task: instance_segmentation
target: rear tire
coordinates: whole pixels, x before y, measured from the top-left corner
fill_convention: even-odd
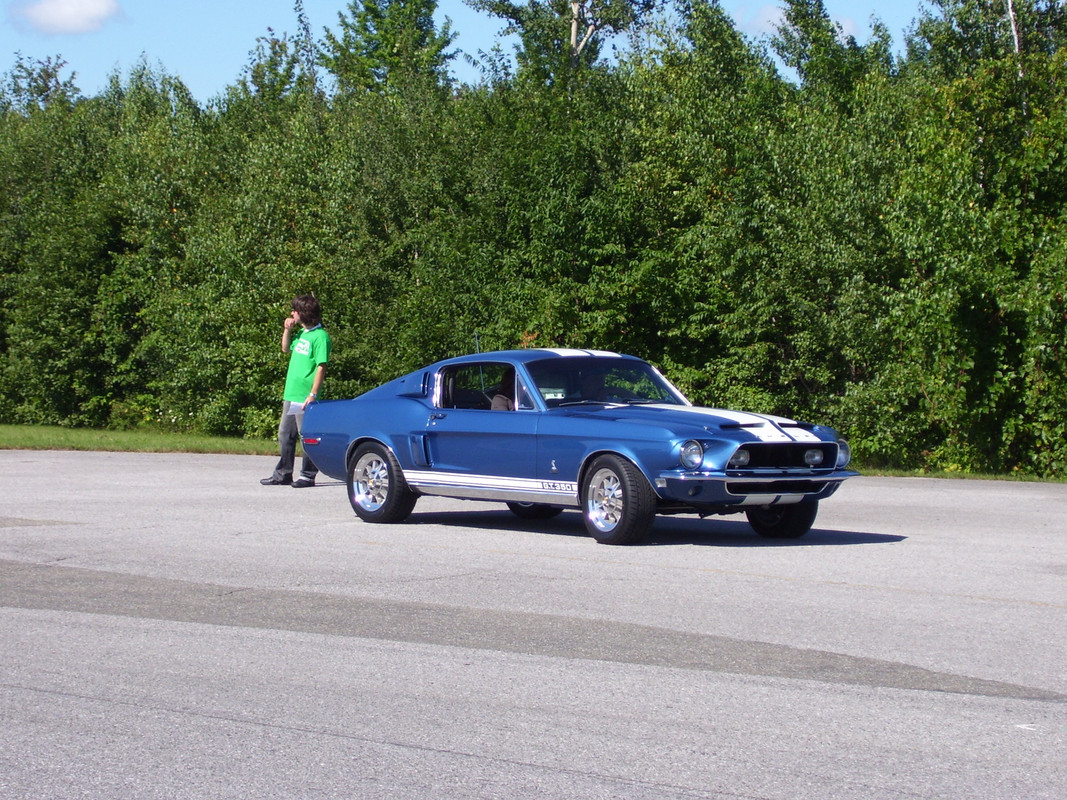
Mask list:
[[[396,458],[387,448],[375,442],[370,442],[359,446],[351,458],[347,482],[349,498],[354,511],[364,521],[378,523],[393,523],[402,521],[410,514],[418,497],[408,486]]]
[[[762,537],[779,539],[798,538],[806,534],[812,526],[818,511],[818,501],[808,500],[797,504],[750,509],[746,513],[749,523],[756,533]]]
[[[596,459],[587,471],[582,487],[583,518],[588,532],[598,543],[620,545],[636,543],[643,539],[651,529],[656,511],[656,497],[652,488],[642,473],[629,460],[613,455],[605,455]]]

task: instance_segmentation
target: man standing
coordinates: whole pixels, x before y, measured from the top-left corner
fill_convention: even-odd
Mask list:
[[[302,295],[293,298],[291,315],[285,321],[281,341],[281,350],[286,353],[291,353],[283,396],[283,409],[278,433],[280,457],[272,475],[261,480],[262,485],[291,485],[295,488],[313,487],[319,470],[305,452],[299,480],[293,481],[293,476],[296,448],[306,407],[319,397],[331,348],[331,340],[321,323],[321,309],[318,299],[311,295]],[[300,328],[294,336],[292,328],[298,324]]]

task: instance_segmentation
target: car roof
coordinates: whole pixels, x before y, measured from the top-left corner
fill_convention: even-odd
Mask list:
[[[497,360],[523,364],[535,361],[556,358],[563,359],[579,357],[597,357],[632,360],[641,360],[636,357],[609,351],[585,349],[557,348],[529,348],[526,349],[491,351],[466,355],[437,362],[434,367],[440,366],[448,363],[463,363],[477,361],[487,361]]]

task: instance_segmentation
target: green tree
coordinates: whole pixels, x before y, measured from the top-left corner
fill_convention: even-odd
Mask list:
[[[870,381],[855,388],[848,398],[857,429],[872,437],[860,444],[872,455],[892,463],[962,470],[1030,469],[1022,452],[1033,452],[1034,432],[1051,429],[1045,411],[1034,416],[1036,395],[1028,395],[1028,380],[1047,387],[1048,364],[1034,346],[1037,337],[1048,343],[1048,322],[1058,302],[1048,290],[1047,231],[1063,206],[1045,192],[1060,185],[1058,161],[1047,148],[1045,121],[1062,102],[1060,85],[1045,54],[1023,52],[1022,63],[1014,49],[977,49],[965,70],[946,79],[946,57],[959,52],[933,38],[927,43],[938,58],[913,57],[905,63],[901,82],[895,88],[904,117],[905,146],[897,152],[891,199],[885,216],[891,251],[900,252],[906,267],[899,282],[889,286],[879,325],[897,357],[884,361]],[[863,415],[864,407],[890,421],[889,429],[874,435],[876,419]],[[1041,281],[1034,281],[1034,264],[1043,264]],[[1039,319],[1041,334],[1035,338],[1030,330]],[[970,43],[977,44],[988,32],[982,29]]]
[[[558,80],[582,66],[589,66],[598,62],[604,37],[629,32],[644,22],[655,10],[663,5],[663,0],[533,0],[523,3],[506,0],[469,0],[469,5],[506,21],[505,33],[519,35],[521,44],[517,57],[518,63],[534,80],[550,82]]]
[[[0,112],[14,112],[27,113],[34,109],[41,110],[57,103],[63,104],[72,102],[81,94],[75,83],[75,76],[63,77],[63,73],[68,65],[59,55],[38,60],[28,59],[17,53],[16,63],[9,73],[5,73],[0,90]]]
[[[106,210],[98,200],[93,185],[101,173],[108,143],[106,112],[100,103],[82,100],[72,82],[61,80],[62,60],[31,62],[20,57],[5,86],[0,137],[0,285],[4,327],[0,390],[11,419],[22,422],[98,423],[104,420],[98,398],[106,392],[105,376],[110,368],[100,351],[100,340],[90,334],[93,318],[93,302],[106,269],[106,256],[111,230]]]
[[[321,168],[324,156],[324,109],[308,85],[272,102],[258,97],[250,108],[241,103],[230,106],[217,122],[211,136],[216,152],[226,154],[216,192],[206,193],[195,218],[189,221],[180,273],[159,290],[152,312],[155,332],[150,347],[157,366],[155,388],[166,419],[193,425],[217,433],[268,433],[285,367],[277,342],[278,328],[293,295],[321,291],[323,280],[316,268],[325,258],[320,226],[323,191]],[[245,122],[258,109],[258,124],[250,133]]]
[[[279,37],[268,29],[271,36],[259,38],[251,60],[237,84],[229,91],[231,103],[238,98],[255,97],[264,109],[284,107],[281,102],[296,91],[299,85],[301,59],[295,43],[286,35]]]
[[[415,81],[428,81],[432,84],[447,85],[449,81],[447,70],[449,61],[455,56],[448,50],[455,37],[447,20],[439,32],[432,18],[438,4],[435,0],[353,0],[348,4],[347,13],[338,13],[339,30],[337,34],[327,30],[318,61],[333,74],[341,92],[393,89]]]
[[[684,31],[654,26],[648,46],[635,52],[620,65],[626,90],[616,107],[608,107],[604,116],[628,120],[604,153],[616,152],[618,176],[596,200],[589,228],[605,232],[585,295],[588,306],[580,330],[601,347],[617,347],[653,358],[671,372],[689,392],[703,400],[709,367],[725,357],[718,322],[722,309],[732,305],[732,289],[721,279],[722,257],[716,250],[730,236],[720,223],[734,199],[732,195],[753,158],[757,140],[751,137],[761,122],[778,111],[771,65],[740,37],[717,4],[693,3],[685,8]]]
[[[872,40],[865,45],[859,45],[854,37],[845,35],[840,25],[831,20],[822,0],[786,0],[784,19],[772,40],[773,47],[786,66],[795,69],[803,87],[809,92],[837,102],[842,109],[847,109],[858,84],[873,72],[889,73],[892,65],[890,34],[883,24],[875,23]]]
[[[949,80],[966,75],[984,61],[1005,59],[1015,64],[1017,71],[1025,72],[1024,61],[1027,54],[1040,53],[1050,55],[1062,46],[1067,12],[1062,3],[1055,0],[931,0],[931,8],[925,9],[907,40],[907,61]]]
[[[109,360],[116,369],[109,394],[112,415],[131,417],[131,421],[156,417],[161,364],[157,344],[171,325],[170,315],[159,315],[159,306],[186,283],[188,231],[220,180],[211,144],[212,118],[205,116],[185,86],[177,79],[140,65],[124,82],[114,78],[104,99],[116,111],[116,126],[108,146],[108,162],[100,183],[101,197],[108,202],[119,238],[110,251],[110,268],[97,301],[97,313],[103,322]]]
[[[327,393],[351,396],[437,357],[468,351],[529,344],[616,348],[654,359],[697,401],[825,420],[844,430],[862,459],[907,467],[1062,474],[1067,464],[1064,286],[1067,110],[1063,5],[1045,0],[945,0],[915,28],[905,58],[893,61],[882,30],[863,46],[842,34],[818,1],[791,0],[778,36],[766,46],[746,40],[711,0],[681,3],[677,17],[653,18],[651,3],[479,3],[513,25],[522,42],[517,74],[498,67],[486,84],[452,87],[444,76],[451,32],[433,29],[431,3],[352,3],[332,39],[316,50],[299,0],[297,38],[267,32],[233,87],[201,110],[178,79],[141,66],[94,98],[81,97],[60,58],[17,62],[0,87],[0,397],[17,420],[84,424],[165,424],[233,434],[271,435],[285,360],[277,348],[277,329],[292,295],[312,291],[322,299],[336,347]],[[641,30],[616,62],[599,58],[608,35]],[[320,90],[317,57],[337,77],[336,92]],[[801,80],[778,75],[767,48],[773,46]]]

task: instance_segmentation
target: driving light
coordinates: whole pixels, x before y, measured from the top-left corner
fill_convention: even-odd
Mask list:
[[[838,443],[837,467],[842,468],[848,465],[851,460],[851,448],[845,440],[839,438]]]
[[[680,461],[683,466],[688,469],[696,469],[702,463],[704,455],[702,445],[698,442],[694,440],[689,440],[682,445],[680,453]]]
[[[743,449],[738,449],[729,460],[728,466],[736,468],[745,466],[749,464],[751,457],[750,451]]]
[[[819,465],[823,462],[824,458],[822,450],[814,448],[809,448],[804,453],[804,461],[806,465],[814,467]]]

